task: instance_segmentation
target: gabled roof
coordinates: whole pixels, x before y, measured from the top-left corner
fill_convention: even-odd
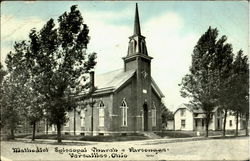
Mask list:
[[[115,91],[125,83],[135,74],[136,70],[131,70],[124,72],[124,69],[119,69],[117,70],[95,76],[95,82],[94,82],[96,89],[94,93],[94,95],[105,93],[115,92]],[[163,93],[161,91],[153,79],[152,77],[151,80],[151,85],[152,87],[160,98],[164,97]]]
[[[151,85],[154,90],[160,98],[164,97],[164,95],[160,89],[157,85],[152,77],[151,78]]]
[[[192,109],[187,106],[183,104],[179,106],[174,112],[174,115],[178,110],[182,109],[186,109],[190,111],[191,112],[193,112]]]
[[[103,91],[115,91],[117,89],[129,79],[134,75],[135,71],[136,70],[131,70],[124,72],[124,70],[122,69],[120,69],[106,73],[98,75],[95,76],[95,84],[94,82],[96,89],[95,93]]]
[[[195,113],[205,113],[203,109],[199,108],[200,109],[194,109],[192,110],[194,114]],[[217,105],[212,111],[212,112],[216,112],[217,111],[219,107]]]
[[[190,112],[200,114],[204,114],[205,113],[203,109],[200,108],[196,109],[193,108],[184,104],[183,104],[179,107],[178,107],[174,113],[174,114],[180,109],[188,109]],[[212,112],[216,112],[217,111],[219,107],[217,105],[212,111]]]

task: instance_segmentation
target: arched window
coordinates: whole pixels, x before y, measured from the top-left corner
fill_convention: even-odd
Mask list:
[[[156,109],[155,102],[153,102],[152,113],[152,126],[155,127],[156,125]]]
[[[104,110],[105,106],[102,100],[101,100],[99,104],[99,127],[103,127],[104,125],[104,118],[105,114]]]
[[[127,126],[127,111],[128,107],[125,99],[123,99],[123,100],[120,107],[121,109],[122,122],[122,126]]]

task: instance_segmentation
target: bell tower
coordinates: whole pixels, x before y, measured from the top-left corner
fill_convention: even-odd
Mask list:
[[[136,3],[135,13],[134,24],[134,31],[133,35],[129,37],[129,41],[127,55],[126,57],[123,57],[124,63],[124,70],[125,72],[129,70],[136,70],[136,76],[134,90],[135,90],[133,94],[136,101],[136,107],[135,111],[137,116],[136,121],[136,129],[139,130],[150,130],[150,122],[148,118],[149,112],[151,108],[151,61],[152,57],[148,56],[148,54],[146,44],[145,37],[141,35],[141,32],[138,7]]]
[[[124,62],[124,70],[127,71],[133,69],[138,69],[138,66],[140,62],[136,61],[140,58],[148,64],[150,69],[150,64],[152,57],[148,56],[148,54],[146,44],[145,37],[141,35],[140,22],[139,17],[138,6],[136,2],[135,14],[134,23],[134,33],[133,35],[129,37],[129,42],[128,47],[127,56],[123,58]]]

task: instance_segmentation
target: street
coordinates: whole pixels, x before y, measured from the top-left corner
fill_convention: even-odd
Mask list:
[[[191,141],[176,142],[168,143],[166,139],[136,141],[118,142],[90,142],[72,143],[69,145],[56,145],[55,141],[47,143],[41,141],[31,142],[26,142],[15,141],[11,142],[1,141],[1,156],[2,161],[17,160],[72,160],[70,159],[79,160],[143,160],[245,160],[249,159],[249,137],[239,137],[237,138],[215,139]]]

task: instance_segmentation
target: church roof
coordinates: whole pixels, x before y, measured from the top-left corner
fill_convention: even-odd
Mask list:
[[[123,69],[119,69],[114,71],[113,71],[98,75],[96,75],[95,82],[95,87],[98,89],[95,92],[105,91],[110,90],[114,90],[118,88],[123,84],[130,78],[134,75],[135,71],[136,70],[131,70],[124,72],[124,70]]]
[[[98,75],[95,76],[95,84],[96,90],[94,94],[98,94],[105,93],[113,92],[115,91],[125,83],[135,74],[136,70],[130,70],[125,72],[124,69],[120,69]],[[152,87],[155,91],[161,98],[165,96],[163,94],[151,76],[152,82],[151,80],[151,85]]]

